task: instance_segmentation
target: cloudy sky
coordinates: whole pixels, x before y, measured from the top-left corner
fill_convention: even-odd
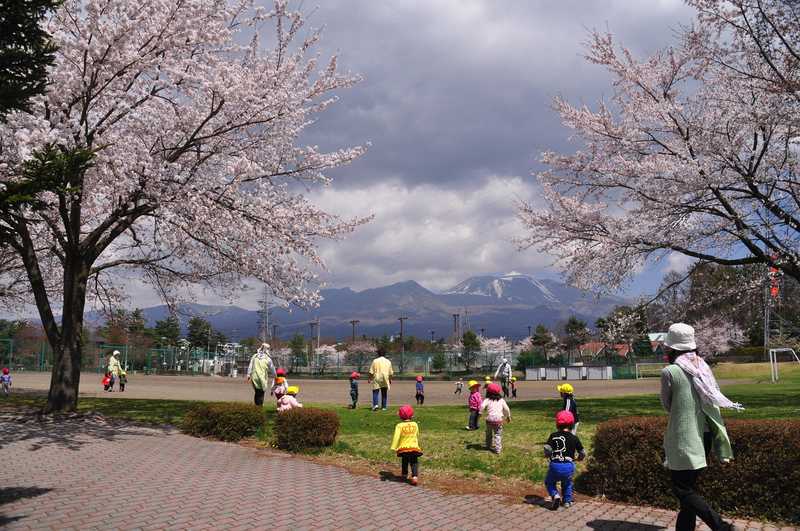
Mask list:
[[[445,289],[472,275],[515,270],[540,276],[558,276],[549,257],[532,251],[518,252],[511,241],[522,229],[515,217],[515,200],[537,200],[535,173],[540,152],[547,149],[570,150],[577,148],[549,104],[556,95],[591,105],[611,92],[610,80],[603,69],[584,61],[582,45],[590,28],[607,29],[640,57],[674,42],[676,28],[692,21],[692,12],[678,0],[506,0],[499,2],[484,0],[326,0],[316,7],[312,1],[301,4],[311,27],[324,27],[321,55],[339,54],[339,67],[364,76],[358,87],[340,92],[340,101],[326,112],[302,140],[326,149],[371,143],[370,152],[350,166],[333,171],[334,185],[310,193],[314,200],[332,212],[345,216],[375,215],[374,221],[343,242],[324,243],[322,249],[329,270],[322,275],[329,286],[350,286],[358,290],[413,278],[432,290]],[[645,270],[628,290],[628,295],[654,289],[666,269],[682,265],[673,259]],[[159,303],[155,295],[136,289],[133,302],[141,307]],[[243,295],[240,306],[254,307],[258,292]],[[211,302],[211,294],[198,302]]]

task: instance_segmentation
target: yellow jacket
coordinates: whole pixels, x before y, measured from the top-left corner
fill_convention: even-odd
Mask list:
[[[413,421],[403,421],[396,425],[392,442],[391,449],[396,451],[398,455],[407,452],[417,452],[422,453],[418,440],[419,432],[419,428],[417,423]]]
[[[390,380],[393,375],[393,370],[391,361],[384,357],[380,356],[372,361],[369,371],[373,389],[379,389],[383,387],[388,388],[390,387]]]

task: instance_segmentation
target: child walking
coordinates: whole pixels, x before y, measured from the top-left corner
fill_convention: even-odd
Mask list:
[[[288,384],[284,376],[276,376],[273,382],[273,385],[271,389],[271,394],[278,398],[281,396],[285,395],[288,388]]]
[[[289,386],[286,390],[286,394],[280,397],[277,402],[277,411],[282,412],[297,408],[302,408],[303,406],[295,397],[299,392],[299,386]]]
[[[352,402],[350,406],[351,409],[356,409],[358,400],[359,393],[358,386],[358,380],[360,377],[360,373],[356,371],[353,371],[350,376],[350,396]]]
[[[513,375],[510,380],[511,382],[511,386],[512,398],[516,399],[517,397],[517,388],[516,384],[517,378]]]
[[[120,393],[125,391],[125,387],[127,383],[127,372],[123,370],[120,371],[119,382],[119,389]]]
[[[423,453],[419,445],[419,428],[417,423],[413,421],[414,411],[410,405],[404,405],[399,408],[398,415],[402,421],[396,425],[391,446],[392,450],[396,451],[396,455],[401,458],[401,472],[404,480],[408,479],[409,466],[411,470],[411,477],[410,481],[411,485],[417,485],[419,472],[418,467],[418,459]]]
[[[481,413],[486,412],[486,437],[485,442],[488,449],[499,455],[502,450],[502,435],[504,422],[511,422],[511,416],[510,410],[505,400],[501,397],[502,389],[500,385],[496,383],[492,383],[487,386],[487,398],[483,400],[480,411]]]
[[[415,396],[417,405],[424,405],[424,391],[423,376],[419,375],[416,378],[416,392]]]
[[[455,385],[455,389],[454,394],[459,396],[462,394],[463,386],[463,379],[459,378]]]
[[[577,430],[579,423],[578,407],[574,397],[574,389],[572,385],[567,383],[557,386],[557,389],[563,400],[563,404],[562,411],[569,411],[574,416],[574,425],[572,429],[572,434],[577,436]]]
[[[471,391],[468,399],[469,419],[466,429],[471,431],[478,430],[478,420],[483,399],[481,395],[479,382],[475,380],[470,380],[468,383],[468,389]]]
[[[110,388],[113,386],[112,374],[109,372],[104,373],[104,377],[101,382],[104,388],[104,391],[112,391],[114,390]]]
[[[584,449],[580,440],[571,432],[574,422],[574,417],[570,411],[561,411],[556,414],[556,423],[557,431],[550,434],[544,449],[545,456],[550,459],[548,471],[544,482],[548,492],[551,497],[552,509],[558,509],[563,497],[563,505],[567,508],[573,504],[573,477],[575,473],[575,460],[581,461],[585,458]],[[559,495],[557,485],[561,482],[562,495]]]
[[[10,389],[12,385],[12,380],[9,368],[5,367],[2,370],[2,375],[0,375],[0,382],[2,385],[4,395],[8,396],[10,392]]]

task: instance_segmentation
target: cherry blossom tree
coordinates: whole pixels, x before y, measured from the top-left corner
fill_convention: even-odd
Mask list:
[[[733,347],[744,344],[746,340],[743,330],[730,320],[712,317],[708,317],[700,320],[694,324],[699,352],[703,355],[710,355],[728,352]]]
[[[362,372],[368,361],[372,359],[377,349],[373,343],[369,341],[357,341],[347,345],[347,353],[345,357],[347,363],[355,367],[356,371]]]
[[[480,347],[484,357],[484,366],[490,369],[494,368],[498,363],[498,360],[503,357],[509,357],[513,350],[512,344],[503,337],[491,338],[486,338],[479,335]]]
[[[641,61],[629,49],[617,46],[611,33],[592,32],[589,37],[587,60],[606,68],[614,76],[612,101],[600,103],[595,111],[556,98],[555,106],[566,126],[573,130],[583,147],[572,154],[544,153],[542,161],[549,168],[538,175],[546,205],[520,204],[519,216],[527,230],[519,245],[553,253],[573,284],[598,291],[613,291],[628,280],[646,262],[676,252],[692,258],[724,265],[769,264],[800,280],[800,194],[798,136],[800,132],[800,6],[780,0],[686,0],[698,12],[696,25],[684,30],[679,42]]]
[[[324,374],[327,369],[335,362],[338,352],[334,345],[322,345],[314,350],[314,364],[316,371],[320,374]]]
[[[305,28],[303,18],[279,0],[267,11],[248,0],[66,0],[45,25],[58,51],[48,72],[49,92],[31,99],[28,111],[10,112],[0,127],[0,260],[14,260],[23,270],[55,357],[46,411],[75,409],[77,402],[82,350],[83,313],[87,299],[104,301],[118,293],[124,276],[135,270],[169,301],[192,286],[205,285],[226,297],[236,292],[249,277],[267,284],[276,295],[294,304],[315,304],[314,269],[323,265],[317,250],[318,240],[339,238],[367,219],[342,220],[312,204],[301,192],[314,184],[329,184],[326,170],[349,163],[365,151],[361,146],[328,152],[298,143],[301,134],[335,99],[334,92],[352,85],[358,78],[338,72],[336,57],[322,63],[314,48],[321,34]],[[60,308],[63,316],[58,324],[55,313]]]

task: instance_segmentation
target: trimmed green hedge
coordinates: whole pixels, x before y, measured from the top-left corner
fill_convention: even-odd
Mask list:
[[[225,441],[237,441],[255,434],[258,429],[263,426],[266,420],[265,413],[261,407],[250,404],[227,402],[198,404],[188,411],[184,418],[181,428],[184,433],[195,436],[210,437]]]
[[[734,515],[800,523],[800,420],[733,420],[726,423],[735,458],[731,463],[722,465],[712,457],[709,461],[709,467],[701,476],[698,487],[708,502],[724,515]],[[628,417],[604,422],[597,427],[592,454],[586,470],[578,479],[577,489],[595,495],[603,495],[612,500],[677,509],[678,504],[671,492],[669,473],[663,466],[663,436],[666,426],[665,417]]]
[[[295,452],[305,449],[326,447],[334,444],[340,425],[338,414],[334,411],[312,408],[296,408],[276,415],[274,431],[276,444],[278,448]]]

